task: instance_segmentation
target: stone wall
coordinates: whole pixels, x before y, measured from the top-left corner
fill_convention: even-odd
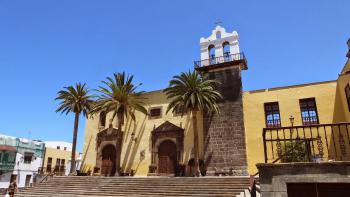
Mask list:
[[[322,163],[296,163],[274,164],[257,164],[259,171],[259,176],[261,192],[261,197],[287,197],[287,184],[290,183],[350,183],[350,162],[324,162]],[[336,191],[339,192],[348,192],[346,191]]]
[[[219,89],[224,98],[219,104],[220,110],[220,114],[213,115],[206,113],[204,116],[204,136],[205,134],[204,151],[205,163],[207,167],[207,174],[212,175],[216,173],[227,173],[231,175],[247,175],[247,164],[246,151],[244,127],[242,97],[242,89],[241,72],[238,67],[231,67],[224,70],[209,71],[208,76],[210,79],[214,79],[220,82]]]

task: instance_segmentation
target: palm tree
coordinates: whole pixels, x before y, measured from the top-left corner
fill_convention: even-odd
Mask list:
[[[74,126],[73,135],[73,142],[72,147],[71,162],[70,173],[75,172],[75,160],[76,148],[77,136],[79,121],[79,117],[82,112],[84,117],[87,117],[92,107],[93,103],[93,98],[94,96],[89,94],[89,91],[85,84],[78,83],[74,86],[76,87],[72,86],[64,87],[64,89],[58,92],[57,96],[54,100],[59,100],[61,101],[56,111],[57,112],[65,113],[66,115],[71,112],[75,114]]]
[[[199,165],[199,152],[198,143],[199,139],[198,134],[197,113],[206,111],[211,112],[218,113],[219,111],[217,103],[222,97],[220,93],[216,89],[217,81],[213,80],[203,79],[205,78],[195,71],[190,71],[186,72],[182,72],[179,76],[174,76],[170,82],[168,88],[164,89],[168,99],[172,99],[167,108],[167,114],[171,109],[173,113],[174,112],[181,112],[182,114],[190,112],[192,117],[194,140],[195,169],[197,169],[196,176],[200,176]]]
[[[98,92],[101,93],[96,102],[96,104],[93,110],[93,113],[96,113],[104,111],[106,113],[112,112],[113,114],[112,118],[117,117],[117,122],[118,132],[120,132],[120,135],[116,143],[117,151],[116,160],[117,174],[121,173],[120,172],[120,156],[122,147],[123,137],[122,127],[124,124],[124,118],[130,116],[132,120],[135,120],[135,111],[143,112],[142,113],[147,115],[147,110],[144,106],[142,94],[142,91],[138,92],[136,90],[141,84],[136,87],[133,83],[133,76],[125,75],[125,72],[121,73],[114,73],[112,77],[107,77],[105,81],[101,81],[105,86],[99,86]]]

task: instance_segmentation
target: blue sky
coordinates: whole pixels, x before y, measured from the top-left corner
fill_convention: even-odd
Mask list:
[[[78,82],[86,82],[90,88],[96,88],[104,78],[115,72],[124,71],[135,75],[136,82],[143,82],[141,89],[147,91],[161,89],[167,86],[169,79],[180,72],[193,68],[193,61],[199,59],[199,38],[209,36],[218,18],[229,32],[235,30],[240,34],[240,46],[248,58],[249,70],[243,72],[243,89],[249,90],[313,82],[336,79],[346,60],[345,55],[347,51],[346,41],[350,36],[350,22],[349,18],[350,0],[297,0],[289,1],[285,0],[265,1],[209,0],[191,1],[185,0],[169,1],[159,0],[137,1],[133,0],[123,1],[108,0],[100,1],[76,0],[33,0],[29,1],[7,0],[0,0],[0,121],[0,133],[15,136],[28,137],[32,139],[72,141],[73,117],[54,113],[58,103],[54,101],[57,91],[63,87]],[[85,122],[81,117],[78,140],[78,150],[82,150]]]

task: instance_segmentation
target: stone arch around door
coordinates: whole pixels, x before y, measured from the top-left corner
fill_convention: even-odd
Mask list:
[[[108,176],[113,176],[116,172],[117,167],[116,164],[118,163],[118,159],[120,159],[120,155],[117,155],[117,150],[120,146],[116,146],[118,141],[118,139],[121,135],[119,131],[110,125],[110,127],[105,129],[101,131],[97,134],[96,143],[96,164],[95,168],[97,168],[101,175]]]
[[[175,175],[180,161],[182,162],[184,133],[184,129],[173,124],[168,121],[166,121],[152,131],[152,156],[151,158],[152,162],[149,168],[149,175]],[[169,162],[174,161],[173,170],[171,170],[172,166],[167,166],[169,171],[164,173],[164,165],[162,169],[159,169],[159,162],[165,163],[166,158],[163,158],[163,161],[159,161],[159,160],[160,156],[168,156]],[[163,144],[167,142],[170,149],[176,149],[173,154],[170,150],[168,153],[165,151],[161,154],[170,154],[168,155],[159,155],[159,148],[165,148],[167,147]],[[170,145],[173,142],[174,146]],[[175,154],[175,158],[173,158]]]

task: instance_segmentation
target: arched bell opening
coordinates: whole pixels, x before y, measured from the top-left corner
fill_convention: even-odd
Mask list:
[[[230,59],[230,46],[229,42],[224,42],[222,46],[223,48],[223,52],[224,62],[228,62],[233,60]]]
[[[210,45],[208,48],[209,63],[211,64],[215,64],[216,63],[215,52],[215,47],[214,45]]]

